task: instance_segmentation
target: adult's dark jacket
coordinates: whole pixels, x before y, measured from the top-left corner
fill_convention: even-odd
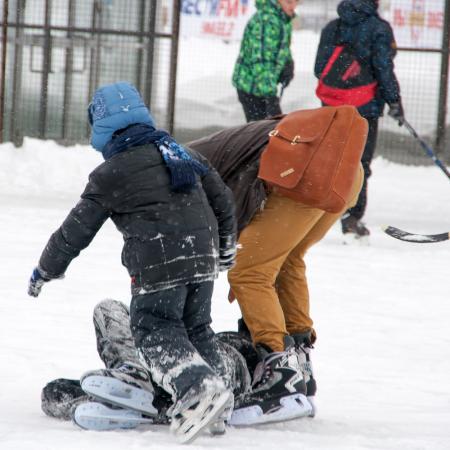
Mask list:
[[[170,175],[158,149],[152,144],[129,149],[110,158],[100,165],[90,174],[89,181],[78,203],[71,211],[61,226],[51,237],[40,259],[39,268],[43,274],[49,278],[60,277],[74,257],[89,244],[105,221],[110,217],[124,237],[122,263],[127,268],[132,280],[132,293],[136,294],[166,289],[177,285],[214,279],[218,272],[219,236],[235,235],[236,229],[233,196],[216,172],[203,157],[192,152],[193,156],[209,166],[210,170],[197,182],[198,186],[187,193],[174,193],[170,186]]]
[[[360,63],[367,65],[372,68],[373,74],[378,83],[377,93],[374,99],[358,108],[359,113],[364,117],[369,118],[378,117],[382,115],[385,103],[391,104],[400,101],[400,90],[398,81],[394,72],[394,65],[393,60],[396,53],[396,45],[392,29],[389,23],[379,16],[375,2],[370,0],[344,0],[338,6],[337,10],[339,18],[330,22],[322,31],[315,63],[315,74],[317,78],[321,77],[322,73],[336,46],[341,45],[349,45],[353,48]]]
[[[269,132],[275,128],[283,116],[278,116],[273,118],[253,122],[240,126],[234,127],[217,132],[209,136],[191,142],[186,145],[207,158],[233,193],[236,207],[236,215],[239,233],[248,224],[256,212],[262,208],[267,197],[267,193],[263,181],[257,178],[261,154],[269,142]]]

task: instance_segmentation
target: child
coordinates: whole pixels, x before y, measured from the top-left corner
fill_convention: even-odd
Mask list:
[[[37,298],[44,283],[63,276],[69,264],[92,240],[105,221],[110,217],[124,237],[122,260],[131,278],[132,301],[130,311],[132,332],[136,347],[153,380],[172,396],[171,429],[181,442],[192,440],[205,428],[220,417],[233,400],[226,374],[227,369],[216,350],[217,342],[210,325],[211,298],[214,280],[220,270],[226,270],[232,266],[235,258],[236,228],[232,193],[205,159],[179,145],[164,131],[155,129],[154,121],[137,90],[130,83],[120,82],[98,88],[89,107],[89,118],[92,129],[91,145],[103,154],[105,161],[92,172],[80,200],[48,242],[29,281],[29,294]]]

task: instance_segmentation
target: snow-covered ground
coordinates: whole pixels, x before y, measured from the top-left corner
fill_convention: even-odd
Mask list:
[[[450,354],[448,284],[449,243],[419,245],[397,241],[383,234],[379,226],[388,223],[415,232],[443,232],[450,228],[450,185],[436,167],[403,167],[378,158],[373,165],[367,222],[372,231],[370,247],[344,246],[338,225],[310,253],[307,260],[312,302],[312,312],[319,337],[313,356],[318,383],[317,418],[249,429],[232,429],[222,438],[201,437],[190,447],[235,450],[250,449],[335,450],[366,449],[439,450],[450,449]],[[37,300],[26,295],[28,278],[49,236],[60,224],[82,191],[88,174],[100,160],[100,155],[86,147],[62,148],[50,142],[26,140],[23,148],[14,149],[9,145],[0,146],[0,421],[0,450],[71,450],[174,449],[179,447],[165,427],[143,427],[133,431],[101,433],[82,431],[71,424],[48,418],[40,411],[40,392],[45,383],[57,377],[77,378],[85,370],[99,367],[91,316],[94,305],[106,296],[129,302],[129,281],[125,270],[120,264],[121,237],[112,224],[107,222],[93,242],[71,265],[64,280],[48,283]],[[227,285],[224,277],[217,282],[213,303],[214,328],[218,331],[235,328],[239,312],[236,304],[230,305],[226,299]]]

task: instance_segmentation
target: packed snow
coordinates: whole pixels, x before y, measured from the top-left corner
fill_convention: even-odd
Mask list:
[[[365,218],[372,233],[369,246],[344,246],[338,224],[307,256],[312,312],[319,338],[312,357],[318,382],[317,416],[281,424],[241,429],[232,428],[221,438],[200,437],[191,448],[226,449],[340,450],[359,449],[445,450],[450,448],[450,386],[448,274],[450,243],[421,244],[401,242],[381,232],[381,225],[393,225],[415,233],[436,233],[450,229],[450,184],[437,167],[405,167],[377,158],[373,165],[373,176],[370,180],[368,212]],[[62,148],[51,142],[26,139],[22,148],[16,149],[8,144],[0,145],[0,197],[2,216],[0,224],[0,349],[1,373],[0,406],[0,450],[74,450],[84,449],[107,450],[162,448],[168,450],[179,448],[167,427],[145,426],[133,431],[100,432],[84,431],[69,423],[46,417],[40,409],[40,391],[47,382],[58,377],[78,378],[85,370],[101,367],[96,351],[91,310],[103,298],[115,298],[129,303],[130,297],[128,275],[120,263],[122,237],[108,221],[89,247],[70,266],[64,280],[48,283],[37,300],[27,296],[27,281],[50,235],[60,224],[81,193],[90,171],[101,162],[101,155],[87,147]],[[213,299],[213,324],[216,331],[235,329],[239,312],[237,304],[228,304],[226,279],[223,275],[217,282]]]

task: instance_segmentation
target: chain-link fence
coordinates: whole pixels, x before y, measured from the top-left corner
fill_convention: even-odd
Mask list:
[[[244,115],[231,82],[233,67],[237,57],[244,24],[234,21],[235,28],[240,26],[240,33],[226,32],[227,12],[230,17],[233,11],[191,6],[200,3],[193,0],[183,0],[182,7],[179,52],[177,99],[176,104],[176,133],[185,140],[225,127],[243,123]],[[448,102],[448,73],[444,63],[448,60],[448,20],[445,16],[445,11],[450,14],[450,2],[446,0],[380,0],[379,14],[392,24],[399,49],[395,62],[395,70],[401,86],[403,101],[408,120],[426,140],[434,146],[438,143],[441,156],[450,161],[449,139],[444,146],[445,113]],[[317,82],[313,72],[316,53],[321,30],[331,20],[337,17],[336,8],[340,0],[302,0],[298,8],[298,16],[295,20],[291,49],[295,62],[295,78],[282,94],[282,112],[321,106],[315,94]],[[380,122],[380,129],[377,153],[402,163],[426,163],[430,161],[419,146],[404,128],[399,128],[396,122],[385,116]],[[201,17],[209,34],[202,32]],[[446,115],[447,135],[450,122],[450,117]],[[214,23],[219,32],[212,33]],[[238,0],[239,5],[249,2]],[[216,40],[207,38],[215,36]]]
[[[160,125],[172,130],[173,126],[179,1],[171,0],[164,3],[158,0],[4,0],[0,2],[2,10],[2,42],[8,42],[2,53],[7,58],[2,60],[2,71],[3,141],[13,141],[19,146],[24,135],[55,140],[65,143],[86,142],[89,132],[87,123],[86,108],[96,87],[103,84],[124,80],[134,83],[143,95]]]

